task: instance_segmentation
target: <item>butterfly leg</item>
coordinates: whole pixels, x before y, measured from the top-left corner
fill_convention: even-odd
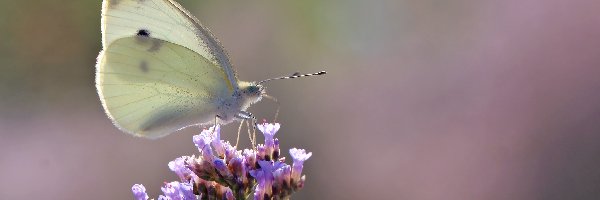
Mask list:
[[[253,146],[255,146],[256,140],[256,124],[257,120],[250,112],[244,111],[240,111],[236,116],[236,118],[244,120],[248,120],[245,122],[249,122],[251,121],[253,125],[253,130],[252,134],[250,133],[249,124],[248,126],[249,136]],[[238,135],[239,137],[239,133],[238,131]]]
[[[216,132],[218,124],[218,120],[220,117],[219,115],[215,115],[213,129],[212,127],[213,131],[212,133],[213,137],[215,134],[215,130]]]
[[[244,111],[240,111],[235,117],[242,120],[239,128],[238,129],[238,140],[239,138],[240,132],[242,125],[242,124],[245,120],[247,123],[251,121],[252,121],[254,125],[253,129],[254,131],[256,127],[256,119],[250,112]],[[250,133],[249,124],[248,125],[248,131],[250,140],[253,146],[255,146],[256,139],[255,132],[255,130],[254,132],[254,136],[253,138],[253,134]],[[236,141],[236,145],[237,147],[237,143]]]
[[[257,120],[253,115],[252,113],[245,111],[240,111],[236,116],[236,118],[244,120],[244,119],[247,120],[252,121],[253,123],[254,128],[256,128],[257,123],[256,125]]]
[[[238,128],[237,137],[235,145],[236,150],[239,142],[239,141],[241,129],[242,128],[244,123],[246,119],[242,119],[240,122],[240,124]]]
[[[252,119],[256,120],[256,118],[250,113],[246,111],[240,111],[235,117],[239,119]]]
[[[252,147],[255,151],[256,149],[256,124],[254,120],[254,122],[255,126],[253,128],[251,133],[249,126],[250,128],[250,123],[252,123],[248,120],[246,120],[246,124],[248,128],[247,130],[248,134],[249,137],[252,144]]]

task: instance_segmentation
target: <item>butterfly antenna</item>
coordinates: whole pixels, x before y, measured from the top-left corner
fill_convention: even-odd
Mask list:
[[[295,73],[289,76],[280,77],[276,78],[272,78],[268,79],[258,82],[258,84],[261,84],[270,81],[275,80],[286,79],[290,79],[302,77],[311,76],[323,75],[327,73],[326,71],[320,71],[320,72],[308,74],[301,74],[298,72]]]

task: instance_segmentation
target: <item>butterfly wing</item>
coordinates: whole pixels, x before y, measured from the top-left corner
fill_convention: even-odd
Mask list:
[[[126,132],[139,136],[154,138],[161,137],[182,128],[202,122],[208,122],[214,119],[217,108],[215,103],[218,99],[230,94],[225,72],[219,67],[200,55],[182,46],[157,39],[150,38],[126,37],[112,42],[109,46],[98,58],[97,77],[97,88],[105,110],[116,126]]]
[[[237,87],[237,78],[228,58],[227,54],[215,37],[211,34],[209,30],[202,26],[200,22],[178,3],[172,0],[104,0],[102,14],[102,27],[103,47],[107,47],[111,43],[116,40],[136,34],[141,30],[145,30],[152,37],[173,43],[187,48],[199,54],[214,64],[223,68],[232,87]]]
[[[161,137],[188,126],[213,120],[218,109],[216,100],[231,95],[237,85],[237,80],[226,55],[216,40],[192,17],[176,3],[168,0],[105,0],[103,4],[102,25],[104,50],[99,55],[96,70],[96,86],[105,110],[115,125],[125,132],[139,136],[154,138]]]

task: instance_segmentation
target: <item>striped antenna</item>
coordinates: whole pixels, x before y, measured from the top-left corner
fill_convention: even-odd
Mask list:
[[[258,82],[258,84],[261,84],[270,81],[275,80],[286,79],[290,79],[302,77],[311,76],[323,75],[327,73],[326,71],[320,71],[320,72],[308,74],[301,74],[298,72],[295,73],[289,76],[280,77],[276,78],[272,78],[268,79]]]

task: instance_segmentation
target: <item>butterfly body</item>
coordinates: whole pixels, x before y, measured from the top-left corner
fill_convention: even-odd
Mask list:
[[[217,117],[220,124],[230,123],[236,119],[250,117],[246,110],[250,105],[259,101],[265,93],[264,87],[256,82],[239,81],[225,51],[209,31],[200,24],[198,20],[173,0],[104,0],[102,14],[102,40],[103,49],[98,56],[96,68],[96,85],[104,110],[115,125],[125,132],[138,136],[150,138],[158,138],[192,125],[206,125],[214,123]]]

